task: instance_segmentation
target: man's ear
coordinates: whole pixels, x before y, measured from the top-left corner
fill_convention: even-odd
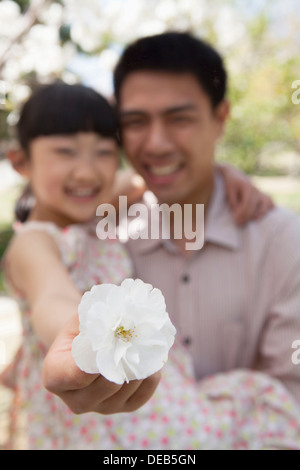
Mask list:
[[[26,155],[25,151],[19,148],[12,148],[14,149],[9,149],[6,153],[6,157],[10,162],[14,170],[18,172],[21,176],[27,177],[28,175],[28,171],[29,167],[28,163],[28,159]]]
[[[226,99],[225,99],[216,107],[215,112],[215,117],[217,121],[218,125],[218,137],[220,138],[223,134],[225,127],[225,125],[229,116],[230,112],[230,102]]]

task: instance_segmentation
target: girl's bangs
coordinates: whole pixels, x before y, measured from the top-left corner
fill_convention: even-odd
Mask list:
[[[39,89],[24,106],[18,125],[19,137],[20,142],[23,148],[27,148],[30,141],[35,138],[40,136],[63,135],[75,134],[79,132],[94,132],[102,136],[117,139],[118,123],[116,114],[113,108],[109,105],[108,101],[92,89],[78,85],[68,85],[59,83],[54,85]]]

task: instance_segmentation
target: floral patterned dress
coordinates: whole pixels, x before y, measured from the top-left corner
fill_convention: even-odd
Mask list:
[[[259,449],[300,449],[300,412],[297,404],[280,383],[260,373],[243,370],[218,375],[196,382],[193,375],[193,368],[188,355],[178,337],[170,352],[169,360],[163,370],[162,379],[152,398],[137,412],[104,416],[94,413],[75,416],[60,399],[43,388],[41,381],[41,370],[46,351],[34,332],[31,324],[30,311],[24,299],[14,291],[15,297],[19,300],[22,311],[24,336],[23,344],[13,363],[3,375],[2,380],[7,386],[14,387],[21,399],[20,405],[25,412],[26,422],[27,449],[42,450],[81,450],[138,450]],[[50,223],[30,222],[16,225],[16,231],[36,229],[45,230],[52,235],[59,246],[63,262],[67,267],[74,282],[82,293],[94,285],[105,282],[119,284],[125,277],[131,277],[131,263],[123,246],[116,241],[99,241],[95,235],[95,227],[91,225],[76,225],[61,229]]]

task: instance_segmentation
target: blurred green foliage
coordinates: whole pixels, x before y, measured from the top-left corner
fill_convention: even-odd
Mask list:
[[[221,158],[229,161],[238,166],[245,171],[251,173],[261,173],[261,155],[269,144],[273,142],[280,142],[282,147],[288,150],[299,152],[300,121],[299,117],[300,108],[293,104],[291,98],[292,92],[291,85],[296,76],[296,60],[291,60],[282,67],[271,57],[255,69],[244,75],[232,77],[232,82],[229,93],[229,97],[232,107],[232,114],[227,127],[227,131],[220,152]]]
[[[272,16],[267,6],[264,10],[247,24],[247,37],[238,44],[228,57],[229,87],[228,97],[231,103],[231,115],[219,154],[220,159],[229,161],[243,170],[252,174],[264,174],[269,171],[261,161],[262,156],[271,143],[278,143],[279,152],[295,152],[300,160],[300,105],[295,105],[292,101],[292,84],[296,79],[300,79],[299,56],[295,50],[296,41],[292,41],[294,28],[292,15],[290,19],[291,31],[285,35],[269,34],[272,27]],[[270,159],[270,169],[269,174],[277,174],[275,170]],[[278,173],[282,172],[282,166]]]

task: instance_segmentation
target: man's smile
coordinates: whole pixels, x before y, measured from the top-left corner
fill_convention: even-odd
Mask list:
[[[153,175],[158,176],[164,176],[172,174],[178,171],[184,165],[181,163],[171,163],[173,164],[159,165],[146,165],[146,167],[147,171]]]

